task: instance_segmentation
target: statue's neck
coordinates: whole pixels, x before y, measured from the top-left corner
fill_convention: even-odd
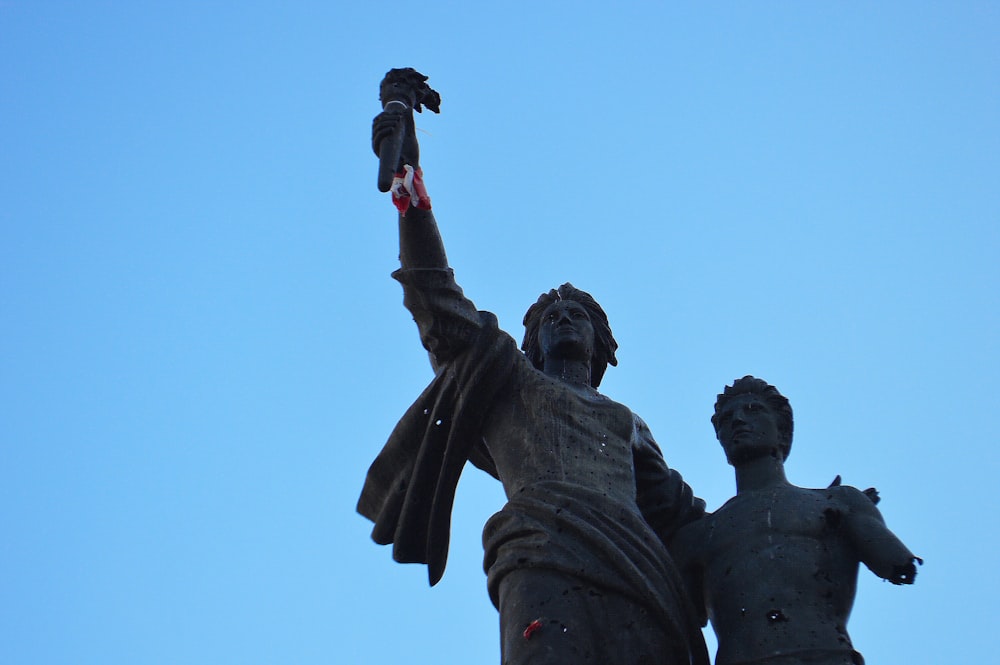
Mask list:
[[[546,375],[560,380],[568,384],[584,386],[590,389],[591,385],[591,375],[590,362],[586,361],[565,359],[546,358],[544,362],[543,371]]]
[[[785,472],[783,462],[779,453],[778,457],[766,455],[742,462],[735,467],[737,490],[737,494],[745,492],[789,485]]]

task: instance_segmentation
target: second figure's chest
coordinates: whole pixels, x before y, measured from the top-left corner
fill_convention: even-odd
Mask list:
[[[840,526],[841,514],[835,503],[821,491],[793,488],[783,488],[778,490],[749,492],[736,497],[714,514],[708,536],[712,547],[728,547],[739,541],[744,544],[772,542],[776,538],[803,538],[820,541]]]

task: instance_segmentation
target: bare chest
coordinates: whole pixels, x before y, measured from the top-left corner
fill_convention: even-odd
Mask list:
[[[705,553],[709,559],[723,557],[729,552],[751,551],[757,553],[778,549],[820,546],[834,542],[843,517],[841,509],[827,492],[793,487],[751,492],[738,495],[712,515],[704,533]]]

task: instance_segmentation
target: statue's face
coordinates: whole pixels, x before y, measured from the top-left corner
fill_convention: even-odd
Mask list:
[[[730,463],[734,464],[765,455],[782,455],[780,435],[777,416],[764,400],[753,394],[742,394],[730,398],[719,413],[717,419],[717,434]]]
[[[591,361],[595,346],[595,338],[594,329],[586,309],[577,302],[566,300],[560,300],[547,307],[543,314],[539,329],[539,346],[545,358],[580,360]]]

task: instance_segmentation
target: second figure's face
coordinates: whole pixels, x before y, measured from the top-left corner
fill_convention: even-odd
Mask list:
[[[560,300],[549,306],[543,313],[539,331],[539,346],[545,359],[575,360],[590,361],[594,353],[595,341],[594,329],[586,309],[577,302],[566,300]]]
[[[718,414],[717,435],[730,463],[734,464],[765,455],[781,455],[781,438],[776,415],[766,402],[753,394],[736,395],[729,400]]]

